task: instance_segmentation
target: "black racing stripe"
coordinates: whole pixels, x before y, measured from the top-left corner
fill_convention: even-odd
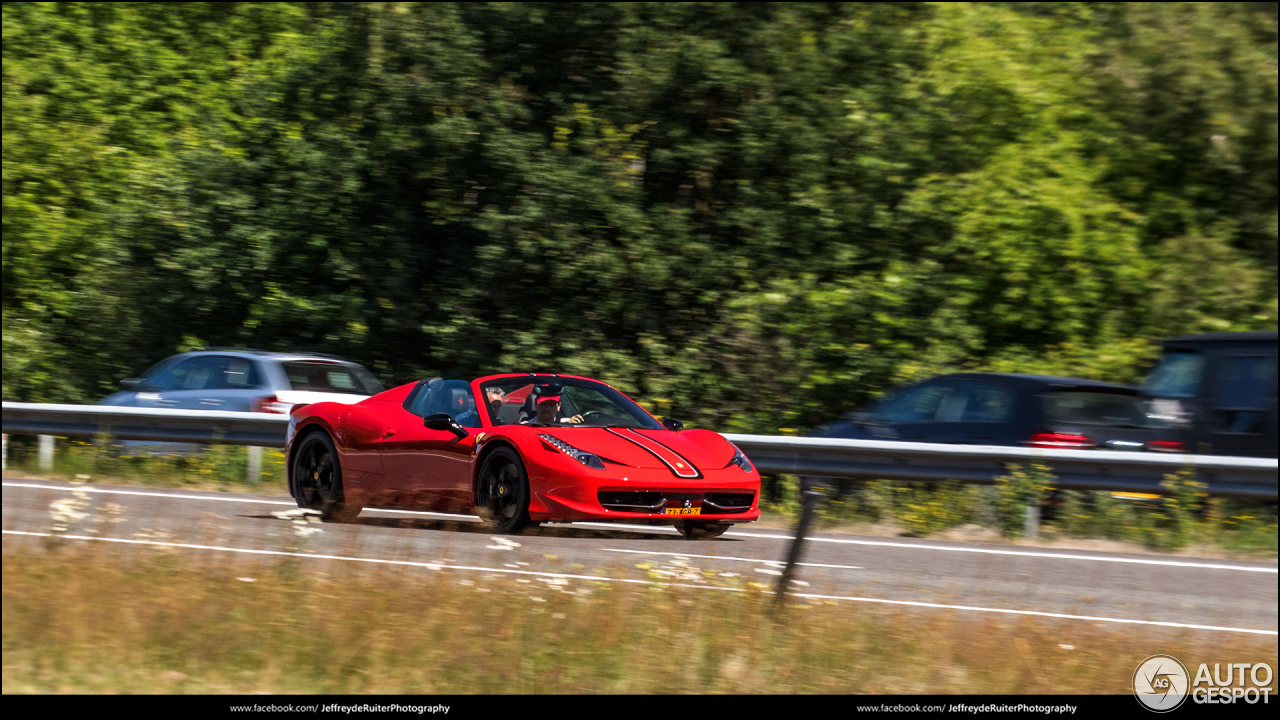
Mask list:
[[[697,479],[703,477],[700,471],[693,464],[688,462],[684,457],[664,445],[646,436],[639,436],[660,446],[669,451],[675,456],[686,463],[694,473],[692,476],[681,474],[667,459],[642,443],[632,438],[615,431],[611,428],[604,428],[609,432],[634,444],[652,455],[664,463],[677,478],[684,479]]]
[[[674,474],[676,474],[675,468],[664,458],[649,448],[631,438],[629,438],[621,434],[616,432],[611,428],[605,427],[606,431],[611,433],[639,447],[664,463],[670,470]]]
[[[701,471],[691,462],[687,458],[664,443],[650,436],[642,434],[633,429],[632,432],[666,449],[690,467],[701,477]]]
[[[702,474],[696,466],[679,453],[664,444],[649,436],[640,433],[633,428],[625,428],[629,432],[657,445],[671,453],[675,457],[689,467],[693,472],[693,476],[684,475],[674,468],[671,469],[679,477],[686,479],[702,478]],[[650,450],[651,454],[654,451]]]

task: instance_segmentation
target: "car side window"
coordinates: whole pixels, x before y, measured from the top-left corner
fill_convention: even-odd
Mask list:
[[[258,387],[260,382],[254,362],[244,358],[234,358],[226,358],[227,362],[222,375],[221,387],[229,389],[249,389]]]
[[[1260,356],[1227,356],[1222,359],[1218,377],[1215,407],[1212,423],[1213,431],[1231,433],[1260,433],[1264,431],[1266,399],[1275,397],[1276,372],[1276,358]]]
[[[166,370],[155,378],[148,380],[146,384],[148,389],[160,391],[170,391],[201,388],[204,379],[208,377],[208,357],[195,357],[180,362]]]
[[[1156,397],[1197,397],[1199,393],[1206,363],[1204,356],[1197,352],[1188,350],[1166,351],[1145,384],[1144,390],[1148,395]]]
[[[443,380],[429,383],[418,391],[407,410],[411,413],[420,417],[443,413],[448,415],[464,427],[480,427],[480,421],[469,382],[461,380]]]
[[[987,382],[969,381],[963,383],[961,395],[963,400],[956,422],[1004,423],[1011,419],[1014,406],[1014,393],[1011,389]]]
[[[938,383],[927,383],[907,388],[893,395],[876,408],[874,415],[878,420],[893,423],[910,423],[933,422],[943,404],[952,396],[954,388],[950,384]]]
[[[164,391],[191,390],[236,389],[250,389],[260,386],[260,378],[254,363],[249,359],[223,356],[200,356],[180,362],[146,383],[149,389]]]
[[[204,356],[194,360],[191,368],[185,376],[183,386],[176,389],[191,390],[201,390],[216,389],[222,386],[223,379],[227,365],[228,358],[216,356]]]

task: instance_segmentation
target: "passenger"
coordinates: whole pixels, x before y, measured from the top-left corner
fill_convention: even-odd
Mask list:
[[[490,415],[491,420],[494,425],[500,424],[499,415],[505,393],[500,387],[489,387],[485,389],[486,402]]]

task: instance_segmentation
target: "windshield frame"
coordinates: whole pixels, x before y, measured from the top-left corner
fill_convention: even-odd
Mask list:
[[[558,423],[551,425],[531,424],[524,427],[546,428],[550,427],[571,428],[629,427],[638,429],[667,430],[657,419],[629,397],[607,384],[590,378],[563,375],[523,373],[484,377],[473,382],[477,404],[484,408],[482,414],[486,427],[510,427],[518,423],[499,423],[491,416],[485,392],[488,388],[499,385],[547,383],[559,384],[568,388],[573,387],[587,389],[597,392],[627,411],[639,424],[604,425],[585,422],[580,424]]]

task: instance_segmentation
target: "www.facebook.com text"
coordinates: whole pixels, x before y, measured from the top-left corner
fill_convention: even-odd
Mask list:
[[[1009,712],[1055,714],[1074,714],[1078,707],[1071,705],[1038,705],[1016,704],[988,704],[972,705],[960,703],[948,705],[925,705],[885,704],[864,706],[860,705],[856,708],[862,712],[880,712],[884,713],[903,712],[966,712],[976,714],[994,712]]]
[[[350,705],[336,704],[310,705],[274,704],[255,704],[253,705],[230,705],[231,712],[275,712],[294,713],[298,712],[355,713],[376,713],[385,712],[448,715],[449,706],[437,705],[363,704]]]

